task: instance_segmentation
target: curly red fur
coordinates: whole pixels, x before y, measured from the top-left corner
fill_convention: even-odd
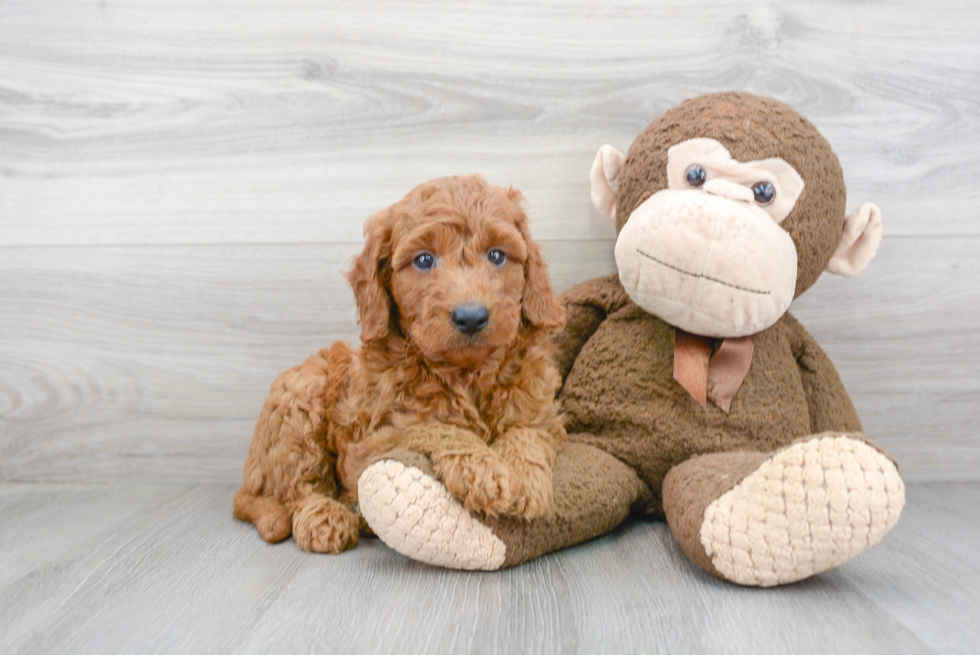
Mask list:
[[[532,241],[519,192],[489,185],[480,176],[444,178],[420,185],[399,202],[370,218],[365,225],[366,245],[349,272],[362,329],[362,347],[355,351],[338,341],[277,378],[261,412],[245,466],[243,486],[234,499],[235,517],[254,523],[264,539],[273,543],[291,535],[303,549],[336,553],[353,546],[366,527],[356,511],[357,478],[367,465],[403,448],[428,456],[447,489],[473,511],[530,518],[548,514],[552,501],[551,471],[559,444],[565,437],[554,394],[561,383],[547,331],[563,326],[566,316],[552,289],[540,247]],[[460,303],[483,303],[491,314],[485,329],[467,336],[450,323],[451,310]],[[436,264],[431,270],[419,270],[412,262],[421,251],[434,255]],[[502,266],[488,262],[487,251],[498,248],[507,256]]]

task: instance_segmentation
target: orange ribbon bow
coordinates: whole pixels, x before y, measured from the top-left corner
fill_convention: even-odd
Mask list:
[[[690,334],[677,328],[675,339],[674,368],[673,378],[706,410],[708,398],[728,415],[732,400],[743,382],[751,365],[754,351],[754,335],[737,338],[727,338],[723,340],[715,353],[711,355],[712,339]]]

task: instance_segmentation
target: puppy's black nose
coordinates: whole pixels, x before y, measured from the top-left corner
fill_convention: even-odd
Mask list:
[[[454,308],[451,315],[451,320],[454,326],[460,331],[468,335],[474,335],[483,329],[487,324],[489,320],[489,311],[485,306],[474,304],[464,304]]]

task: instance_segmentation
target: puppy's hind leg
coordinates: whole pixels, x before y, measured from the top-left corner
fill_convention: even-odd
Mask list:
[[[236,519],[254,523],[263,539],[270,543],[277,543],[289,537],[291,530],[291,514],[284,505],[271,497],[253,495],[243,488],[235,494],[233,512]]]
[[[337,500],[336,458],[329,434],[333,406],[349,368],[350,352],[346,345],[338,343],[277,377],[262,409],[245,466],[243,487],[235,496],[234,513],[237,518],[254,523],[265,540],[271,542],[282,541],[292,532],[298,544],[305,550],[336,553],[357,543],[359,520],[355,514]]]

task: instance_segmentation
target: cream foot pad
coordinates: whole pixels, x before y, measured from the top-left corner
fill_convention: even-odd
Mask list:
[[[497,570],[503,565],[507,547],[488,527],[477,520],[435,479],[417,468],[394,460],[383,460],[373,464],[365,470],[358,482],[360,510],[370,527],[387,546],[412,559],[440,567],[471,570]]]
[[[878,542],[897,522],[905,497],[904,485],[895,466],[888,457],[862,441],[842,436],[824,436],[797,443],[778,452],[731,490],[712,502],[706,509],[700,532],[701,542],[715,569],[725,578],[743,585],[769,586],[797,581],[840,565]]]

